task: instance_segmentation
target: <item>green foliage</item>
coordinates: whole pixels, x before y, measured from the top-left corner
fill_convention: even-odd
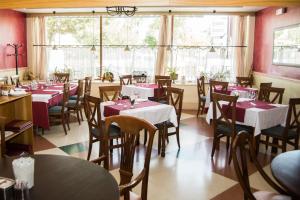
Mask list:
[[[155,47],[157,44],[157,40],[154,36],[148,35],[147,35],[144,40],[145,44],[149,46],[151,47],[149,48],[155,48]]]

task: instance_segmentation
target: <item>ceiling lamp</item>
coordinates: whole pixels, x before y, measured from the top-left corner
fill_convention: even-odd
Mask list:
[[[56,20],[54,17],[54,27],[56,28],[54,28],[57,33],[57,31],[58,28]],[[56,44],[53,45],[52,50],[57,50],[58,49]],[[53,16],[55,17],[56,12],[57,11],[53,11]],[[54,42],[55,44],[55,35],[54,37]]]
[[[209,51],[209,52],[214,53],[216,52],[215,48],[212,46]]]
[[[94,18],[95,11],[94,10],[92,11],[93,17],[93,44],[91,48],[91,51],[96,51],[95,42],[95,16]]]
[[[129,45],[126,45],[124,51],[130,51]]]
[[[133,16],[137,10],[137,7],[133,6],[113,6],[109,7],[106,7],[106,8],[108,15],[114,16],[119,15],[119,16],[125,14],[123,15],[129,16]]]

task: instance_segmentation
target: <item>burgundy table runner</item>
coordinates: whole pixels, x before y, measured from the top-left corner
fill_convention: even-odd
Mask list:
[[[104,106],[104,117],[107,117],[115,115],[119,115],[120,113],[120,111],[132,109],[147,107],[153,106],[160,105],[160,103],[152,101],[147,101],[139,102],[136,104],[134,104],[134,108],[131,108],[131,104],[129,100],[127,99],[125,100],[117,100],[115,105],[108,105]]]
[[[265,102],[255,100],[257,101],[249,101],[237,102],[236,107],[236,120],[240,122],[244,122],[245,115],[246,109],[252,108],[256,108],[265,109],[265,110],[274,108],[277,106],[270,105],[270,103]],[[231,118],[232,114],[232,108],[227,105],[222,105],[222,109],[225,113],[228,118]]]

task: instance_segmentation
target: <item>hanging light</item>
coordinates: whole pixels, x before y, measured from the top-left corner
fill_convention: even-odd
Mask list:
[[[94,18],[95,11],[94,10],[92,11],[93,17],[93,44],[91,48],[91,51],[96,51],[95,42],[95,16]]]
[[[124,51],[130,51],[130,49],[128,43],[128,22],[127,24],[127,44],[124,49]]]
[[[169,51],[171,51],[172,50],[171,45],[168,45],[166,50]]]
[[[120,15],[118,16],[120,16],[124,14],[124,15],[129,16],[133,16],[137,10],[137,7],[133,6],[109,6],[111,7],[106,7],[107,13],[112,16]]]
[[[209,51],[209,52],[214,53],[217,51],[215,50],[214,46],[211,46],[210,50]]]
[[[57,23],[55,17],[56,11],[53,11],[54,21],[54,26],[56,30],[54,31],[57,32]],[[57,45],[54,44],[52,48],[52,50],[57,50]],[[55,38],[54,41],[55,43]]]

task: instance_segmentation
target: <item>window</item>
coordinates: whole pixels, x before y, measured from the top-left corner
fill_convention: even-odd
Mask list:
[[[169,62],[172,67],[177,69],[180,79],[183,75],[187,81],[194,82],[199,74],[205,74],[207,77],[212,78],[217,76],[222,79],[231,79],[233,75],[232,49],[227,47],[231,39],[229,34],[229,16],[224,16],[201,15],[197,16],[174,16],[173,46],[172,50],[172,54]],[[212,50],[211,46],[215,46]]]
[[[128,74],[132,74],[133,71],[146,71],[149,76],[153,76],[154,72],[157,54],[157,48],[160,23],[160,17],[156,16],[137,16],[133,17],[103,17],[103,63],[104,71],[110,71],[117,75]]]
[[[100,68],[99,48],[97,46],[96,51],[91,51],[91,44],[99,45],[100,25],[100,20],[99,16],[91,17],[70,17],[46,17],[46,38],[47,44],[52,46],[47,48],[47,56],[48,74],[52,73],[55,71],[65,71],[67,70],[71,72],[71,78],[81,78],[84,76],[91,76],[95,77],[99,76]],[[59,46],[56,50],[51,47],[57,45]]]

